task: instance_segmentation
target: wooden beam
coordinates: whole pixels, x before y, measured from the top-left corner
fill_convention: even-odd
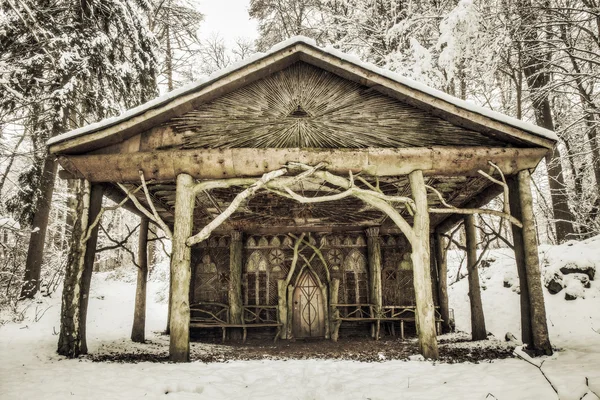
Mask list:
[[[518,172],[519,200],[522,220],[523,224],[522,235],[524,256],[529,296],[530,312],[532,331],[532,346],[527,347],[538,355],[552,355],[553,351],[550,343],[548,331],[539,260],[538,249],[533,207],[533,200],[530,185],[530,172],[526,170]]]
[[[136,290],[134,312],[134,318],[131,336],[131,340],[140,343],[145,343],[146,298],[147,294],[146,292],[148,272],[148,242],[149,218],[145,216],[141,218],[139,234],[138,257],[138,265]]]
[[[413,271],[416,306],[415,314],[418,328],[419,347],[422,355],[426,358],[435,359],[439,357],[435,323],[435,317],[432,287],[430,261],[430,247],[429,240],[430,234],[427,195],[422,171],[414,171],[409,176],[410,185],[416,207],[414,215],[412,250],[411,257],[413,264]]]
[[[85,178],[93,182],[139,182],[139,171],[143,171],[146,180],[173,181],[178,174],[185,173],[197,179],[215,179],[245,177],[258,177],[292,162],[299,162],[310,165],[316,165],[323,162],[329,172],[345,175],[350,171],[373,176],[397,176],[420,170],[426,175],[453,176],[479,176],[479,169],[489,173],[494,172],[488,161],[497,164],[505,175],[511,175],[522,169],[535,168],[548,149],[538,148],[531,149],[475,147],[456,148],[452,147],[433,147],[428,148],[372,149],[268,149],[248,148],[180,150],[145,152],[126,154],[112,154],[69,156],[61,156],[58,161],[68,171],[78,178]]]
[[[478,273],[477,252],[477,235],[474,215],[469,215],[464,219],[465,225],[467,256],[467,265],[469,289],[469,293],[471,317],[472,340],[486,340],[487,334],[481,296],[480,282]]]
[[[177,178],[175,213],[175,221],[173,233],[170,275],[170,291],[171,295],[170,308],[170,362],[189,362],[189,331],[190,317],[189,296],[191,276],[191,248],[184,243],[192,234],[195,197],[193,189],[194,181],[190,175],[180,174]]]

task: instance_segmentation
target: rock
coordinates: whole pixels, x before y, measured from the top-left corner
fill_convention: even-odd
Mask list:
[[[589,280],[589,275],[582,273],[578,273],[576,274],[572,274],[571,277],[581,282],[582,286],[587,289],[591,287],[590,278]]]
[[[553,277],[547,284],[546,286],[548,290],[551,294],[556,294],[562,291],[563,287],[562,283],[560,281],[557,277]]]
[[[589,278],[589,280],[594,280],[595,274],[595,268],[591,266],[587,266],[581,267],[575,264],[571,263],[568,264],[560,268],[560,272],[565,275],[569,274],[580,273],[586,274]]]
[[[578,299],[576,298],[578,297],[570,293],[566,292],[565,293],[565,300],[569,300],[569,301],[574,300]]]
[[[505,336],[505,340],[508,342],[518,342],[518,340],[511,332],[507,332]]]
[[[504,280],[503,285],[506,288],[511,288],[511,283],[506,280]]]

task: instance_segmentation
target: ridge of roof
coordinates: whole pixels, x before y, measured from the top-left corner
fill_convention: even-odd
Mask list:
[[[314,40],[304,36],[294,36],[275,45],[265,53],[256,53],[251,56],[192,83],[158,97],[150,101],[126,111],[120,115],[102,120],[51,138],[46,142],[49,146],[105,129],[142,114],[149,110],[162,106],[174,99],[187,94],[195,92],[204,86],[221,78],[235,71],[289,47],[299,44],[303,44],[360,67],[418,91],[439,99],[455,106],[530,133],[540,137],[554,141],[558,140],[557,135],[552,131],[531,123],[523,121],[455,97],[436,89],[415,81],[400,74],[363,61],[357,57],[343,52],[330,46],[323,48],[318,46]]]

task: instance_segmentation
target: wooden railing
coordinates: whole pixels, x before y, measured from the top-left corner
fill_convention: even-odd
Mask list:
[[[277,330],[275,340],[276,341],[280,335],[282,325],[279,320],[278,310],[278,306],[264,306],[260,305],[252,306],[243,306],[242,313],[243,318],[241,324],[232,323],[229,314],[229,307],[227,304],[212,302],[201,302],[190,305],[190,328],[221,328],[223,335],[223,341],[225,341],[228,328],[241,328],[243,331],[243,341],[246,342],[247,332],[247,328],[275,327]]]
[[[415,316],[416,306],[382,306],[378,311],[373,304],[331,304],[332,319],[335,323],[333,337],[337,340],[340,325],[345,321],[354,322],[369,322],[373,323],[373,335],[377,340],[379,337],[381,322],[400,322],[401,335],[404,340],[404,323],[417,321]],[[439,311],[439,307],[435,307],[435,318],[437,333],[441,332],[441,324],[442,320]]]
[[[243,319],[244,323],[249,325],[256,324],[279,324],[278,306],[267,306],[257,305],[255,306],[243,306]]]
[[[416,306],[383,306],[381,310],[381,314],[380,318],[383,320],[415,320],[415,316]],[[441,315],[439,311],[439,307],[437,305],[434,310],[435,312],[435,317],[436,321],[441,320]]]
[[[332,307],[337,311],[335,319],[339,319],[352,321],[352,320],[356,321],[372,319],[375,318],[374,310],[374,306],[371,304],[331,304],[331,308]]]
[[[229,323],[229,307],[227,304],[212,302],[200,302],[190,305],[190,311],[191,323],[199,325],[204,324],[212,324],[217,325]]]

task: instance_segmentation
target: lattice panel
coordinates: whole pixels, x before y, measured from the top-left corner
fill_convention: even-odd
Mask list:
[[[192,253],[192,278],[193,286],[192,290],[194,302],[213,302],[228,303],[229,271],[229,241],[227,237],[222,236],[211,238],[208,243],[193,248]]]

